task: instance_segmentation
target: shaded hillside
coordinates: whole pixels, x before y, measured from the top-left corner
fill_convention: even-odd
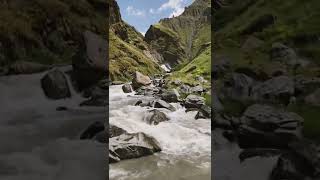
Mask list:
[[[107,23],[106,13],[107,9],[107,5],[106,1],[96,0],[34,0],[23,1],[19,0],[13,0],[9,1],[0,1],[0,66],[6,66],[18,61],[29,61],[44,64],[57,64],[64,63],[71,64],[72,57],[78,52],[83,41],[83,33],[85,29],[101,35],[106,35],[105,27]]]
[[[213,34],[215,38],[215,43],[214,50],[216,59],[214,77],[216,86],[221,100],[225,107],[226,111],[234,111],[228,113],[240,114],[249,106],[253,103],[262,102],[270,103],[277,107],[280,103],[286,111],[294,111],[304,118],[304,133],[307,137],[319,139],[320,137],[319,131],[320,127],[318,120],[320,110],[318,100],[317,91],[320,87],[319,79],[320,73],[320,65],[318,60],[320,57],[319,49],[320,43],[319,39],[320,35],[319,16],[320,18],[320,3],[316,0],[312,0],[304,2],[297,0],[286,1],[272,0],[267,1],[263,0],[230,0],[224,2],[222,6],[215,11],[214,16]],[[233,78],[238,75],[234,73],[238,73],[249,79],[242,79],[241,90],[245,94],[245,89],[248,88],[252,91],[241,99],[236,97],[231,94],[225,95],[226,89],[239,88]],[[260,84],[264,85],[265,91],[258,89]],[[282,81],[281,78],[286,78],[286,81]],[[223,98],[230,97],[230,99]]]
[[[110,76],[111,80],[120,80],[125,81],[130,79],[135,71],[139,71],[145,74],[151,75],[153,74],[160,73],[161,69],[158,63],[160,56],[157,52],[153,51],[146,42],[143,41],[143,37],[140,33],[135,30],[135,28],[129,25],[121,19],[119,8],[115,1],[111,1],[112,4],[110,12],[111,12],[110,16],[111,22],[109,32],[110,45],[109,50],[110,50],[109,57],[110,58],[109,63]]]
[[[185,9],[184,13],[177,17],[170,18],[166,18],[159,21],[159,23],[152,25],[146,33],[145,37],[145,41],[147,42],[163,56],[163,63],[167,63],[174,67],[179,64],[186,63],[190,61],[198,55],[203,48],[202,46],[207,43],[211,41],[211,1],[207,0],[196,0],[194,3]]]

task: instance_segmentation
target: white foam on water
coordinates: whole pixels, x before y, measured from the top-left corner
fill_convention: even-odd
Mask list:
[[[162,150],[160,154],[153,155],[160,159],[156,162],[156,166],[164,168],[168,163],[172,166],[177,166],[174,164],[184,162],[189,164],[194,164],[194,166],[199,168],[210,169],[211,147],[211,121],[208,119],[201,119],[195,120],[195,116],[197,112],[185,112],[186,109],[179,104],[173,103],[172,104],[177,110],[173,112],[166,109],[160,109],[160,111],[164,112],[170,120],[165,122],[162,122],[155,126],[147,124],[144,119],[151,107],[142,107],[133,105],[136,100],[147,98],[145,97],[132,95],[135,93],[127,94],[123,93],[120,85],[110,87],[110,100],[109,123],[116,126],[124,129],[130,133],[142,132],[155,138],[159,143]],[[110,165],[110,179],[121,179],[120,177],[127,179],[130,177],[125,173],[133,174],[126,168],[125,170],[120,168],[122,162],[116,164],[116,166]],[[114,176],[122,170],[123,175]],[[140,161],[138,159],[133,161]]]

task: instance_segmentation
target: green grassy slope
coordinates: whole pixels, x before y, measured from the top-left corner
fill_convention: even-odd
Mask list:
[[[45,0],[31,0],[27,1],[11,0],[12,1],[0,2],[0,41],[2,51],[0,53],[0,65],[7,65],[19,60],[34,61],[44,64],[63,63],[70,63],[73,55],[75,54],[82,39],[82,31],[89,30],[98,34],[106,34],[105,27],[107,23],[106,15],[103,11],[107,9],[107,3],[96,0]]]
[[[234,0],[223,8],[214,13],[213,35],[215,38],[215,45],[213,51],[217,55],[227,55],[231,60],[232,68],[235,69],[242,67],[248,68],[258,73],[263,71],[268,77],[277,68],[281,67],[285,69],[282,64],[270,61],[270,55],[271,45],[276,42],[281,42],[294,49],[301,58],[306,59],[312,63],[311,66],[304,67],[300,67],[296,73],[308,77],[318,77],[320,74],[320,55],[319,51],[320,43],[319,39],[320,33],[320,2],[316,0],[303,1],[295,0],[286,1],[276,0]],[[320,124],[318,119],[320,110],[320,107],[312,106],[302,103],[298,103],[300,104],[288,107],[288,110],[296,112],[305,119],[304,132],[306,136],[311,138],[320,139]],[[254,50],[249,51],[245,51],[241,48],[246,40],[250,36],[258,38],[264,42],[262,46]],[[237,102],[232,104],[233,109],[243,109],[242,104],[239,107]],[[294,71],[288,68],[288,76],[292,76]],[[225,109],[232,109],[227,107]]]

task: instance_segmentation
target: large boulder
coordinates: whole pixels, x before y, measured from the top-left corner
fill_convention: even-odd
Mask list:
[[[166,115],[166,114],[156,109],[150,111],[146,114],[145,119],[145,120],[148,124],[157,125],[161,122],[168,121],[169,119]]]
[[[285,76],[278,76],[280,77],[275,77],[269,80],[264,82],[257,85],[252,88],[252,96],[254,100],[264,100],[268,101],[279,102],[284,104],[288,104],[290,100],[290,97],[294,95],[295,91],[295,88],[293,79],[289,77]]]
[[[255,104],[247,108],[240,120],[241,122],[239,129],[238,128],[239,144],[240,146],[245,148],[250,147],[263,147],[272,148],[276,147],[284,148],[288,147],[288,144],[302,137],[303,118],[293,112],[289,112],[266,105]]]
[[[44,92],[47,97],[53,99],[59,99],[71,97],[71,95],[67,79],[64,73],[57,69],[54,69],[46,74],[41,80],[41,85]]]
[[[80,89],[83,89],[91,86],[100,80],[106,77],[108,73],[107,74],[108,52],[108,45],[107,41],[100,36],[90,31],[85,31],[83,35],[84,42],[85,46],[81,48],[76,56],[74,57],[73,62],[74,75]]]
[[[186,108],[199,108],[204,105],[205,105],[205,98],[201,97],[202,96],[192,95],[188,95],[185,100],[184,104]]]
[[[132,86],[134,89],[135,90],[143,86],[147,86],[151,84],[152,82],[150,78],[148,76],[144,75],[141,73],[137,71],[134,74],[132,82]]]
[[[143,133],[135,133],[131,134],[129,133],[125,133],[115,137],[109,138],[109,163],[113,163],[117,162],[121,160],[137,158],[149,155],[151,155],[157,152],[161,151],[159,144],[154,138],[147,135]]]
[[[202,105],[199,110],[195,117],[195,119],[207,119],[211,118],[211,108],[209,106],[203,105]]]
[[[264,41],[261,40],[253,36],[249,36],[244,43],[241,48],[243,51],[248,52],[255,50],[259,48],[264,45]]]
[[[49,66],[37,63],[24,61],[18,61],[10,65],[8,74],[29,74],[41,72],[49,69],[51,67]]]
[[[166,101],[167,102],[172,103],[179,102],[179,98],[180,96],[179,92],[175,89],[171,89],[173,90],[164,90],[160,96],[162,100]]]

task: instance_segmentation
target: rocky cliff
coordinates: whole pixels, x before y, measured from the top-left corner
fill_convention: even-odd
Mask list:
[[[110,57],[109,64],[110,76],[111,80],[119,80],[126,81],[130,79],[135,71],[139,71],[145,74],[151,75],[152,74],[161,72],[161,69],[158,63],[161,56],[155,51],[153,51],[147,43],[143,40],[143,36],[133,27],[128,24],[121,19],[119,8],[116,1],[111,1],[110,12],[110,17],[109,42],[110,48],[109,59]]]
[[[173,66],[180,64],[189,62],[198,55],[203,48],[202,46],[207,43],[211,41],[211,1],[207,0],[196,0],[194,3],[185,9],[184,13],[179,16],[170,18],[166,18],[161,20],[157,24],[150,26],[149,30],[146,33],[145,37],[145,41],[147,42],[163,56],[163,63],[167,63]]]

